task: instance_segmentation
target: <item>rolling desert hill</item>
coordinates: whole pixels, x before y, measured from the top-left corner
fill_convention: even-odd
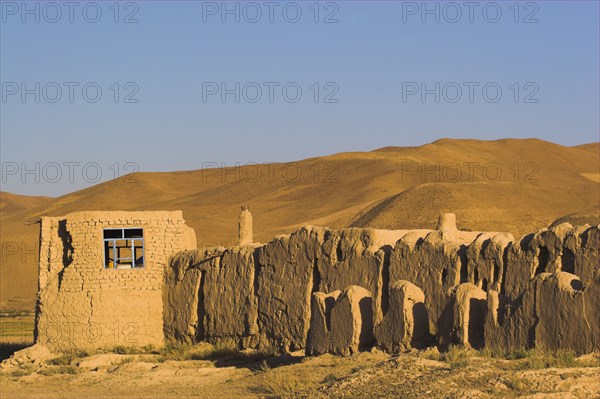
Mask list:
[[[42,207],[53,199],[52,197],[36,196],[27,196],[14,194],[0,191],[0,217],[2,218],[24,212],[37,207]]]
[[[55,198],[19,196],[2,192],[0,210],[3,253],[0,266],[0,300],[3,306],[32,308],[37,287],[37,261],[32,254],[37,246],[39,225],[34,223],[42,215],[55,216],[82,210],[182,210],[187,223],[195,229],[199,246],[207,244],[233,245],[237,234],[237,216],[241,205],[249,205],[254,217],[255,241],[263,242],[307,224],[335,227],[355,226],[393,229],[434,227],[440,212],[456,212],[459,227],[466,230],[509,231],[517,237],[560,220],[598,224],[600,197],[600,143],[567,147],[535,139],[507,139],[492,141],[442,139],[419,147],[388,147],[369,152],[344,153],[287,163],[161,173],[139,173]]]
[[[573,225],[592,224],[600,225],[600,205],[593,206],[594,207],[561,217],[554,221],[551,225],[557,225],[562,223],[567,222]]]

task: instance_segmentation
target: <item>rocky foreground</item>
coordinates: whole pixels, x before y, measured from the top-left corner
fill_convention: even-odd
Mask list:
[[[0,393],[2,398],[114,398],[179,398],[184,397],[229,398],[413,398],[600,398],[600,354],[575,357],[572,352],[563,351],[551,354],[534,351],[514,353],[509,356],[497,357],[492,353],[455,348],[441,354],[435,349],[406,353],[392,357],[376,349],[346,357],[331,356],[303,357],[300,353],[279,357],[268,356],[249,351],[238,352],[225,348],[202,344],[194,346],[169,347],[162,350],[149,349],[133,351],[125,348],[112,348],[113,352],[91,354],[77,353],[57,355],[38,345],[17,353],[10,359],[2,363]]]

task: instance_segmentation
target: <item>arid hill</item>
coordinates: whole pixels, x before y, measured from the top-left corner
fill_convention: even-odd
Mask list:
[[[54,199],[50,197],[38,196],[27,196],[14,194],[7,192],[0,191],[0,217],[2,220],[7,217],[22,213],[37,207],[42,207]]]
[[[263,242],[307,224],[335,227],[353,226],[394,229],[423,227],[434,228],[439,212],[455,212],[461,229],[507,231],[519,236],[550,224],[559,219],[581,224],[598,224],[600,196],[600,143],[567,147],[535,139],[520,140],[510,139],[491,141],[445,139],[418,147],[388,147],[370,152],[345,153],[282,164],[258,165],[166,173],[140,173],[56,198],[20,196],[2,192],[0,199],[2,247],[0,300],[3,306],[32,308],[37,287],[37,260],[32,254],[37,246],[39,224],[29,224],[44,215],[61,215],[80,210],[182,210],[187,223],[195,229],[199,244],[233,244],[237,234],[237,216],[241,205],[249,205],[254,217],[254,239]]]

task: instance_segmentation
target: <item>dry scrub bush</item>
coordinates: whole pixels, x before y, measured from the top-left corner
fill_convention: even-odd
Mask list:
[[[304,383],[301,379],[294,375],[281,372],[279,373],[266,373],[263,380],[263,386],[268,393],[276,395],[289,395],[297,393],[306,387]]]

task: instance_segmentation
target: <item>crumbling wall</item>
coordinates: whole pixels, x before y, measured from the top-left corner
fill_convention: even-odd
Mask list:
[[[308,332],[306,347],[306,354],[310,356],[323,354],[329,352],[331,345],[330,330],[331,332],[331,311],[341,293],[339,289],[328,294],[317,292],[313,293],[311,303],[311,313],[310,328]]]
[[[318,251],[319,236],[325,232],[320,230],[314,231],[308,228],[304,228],[289,235],[279,237],[258,249],[257,260],[260,269],[258,273],[256,294],[258,298],[258,312],[259,344],[261,348],[283,351],[294,351],[304,348],[306,338],[309,326],[310,312],[310,300],[312,292],[317,291],[313,277],[315,270],[315,261]]]
[[[61,218],[44,218],[41,224],[40,289],[36,332],[38,341],[58,348],[122,344],[139,345],[169,341],[227,343],[274,352],[288,352],[304,349],[308,354],[333,353],[348,355],[369,345],[374,339],[381,348],[392,353],[430,345],[434,336],[441,348],[454,344],[507,350],[536,347],[572,349],[582,354],[599,349],[600,333],[600,226],[574,227],[566,223],[533,233],[516,241],[509,233],[458,231],[452,215],[442,215],[437,230],[332,229],[308,226],[264,244],[252,243],[250,237],[243,245],[230,248],[214,247],[195,249],[195,240],[178,212],[84,212]],[[103,227],[143,227],[146,240],[146,265],[145,269],[104,270],[100,241]]]
[[[372,316],[366,325],[371,325],[381,348],[392,353],[428,345],[434,335],[441,348],[456,344],[480,348],[484,345],[503,348],[543,346],[553,348],[551,324],[553,310],[560,307],[564,328],[576,325],[585,333],[562,343],[584,352],[596,347],[598,341],[597,312],[592,311],[598,303],[598,227],[573,227],[567,224],[545,229],[516,241],[509,233],[483,232],[464,232],[456,229],[454,219],[445,214],[436,230],[389,231],[357,228],[336,230],[308,226],[263,245],[257,244],[223,250],[209,262],[197,262],[203,274],[190,274],[192,301],[201,304],[188,310],[185,323],[174,321],[179,332],[167,334],[167,338],[177,339],[190,324],[195,339],[213,342],[230,339],[242,348],[254,347],[279,352],[293,351],[304,348],[308,354],[329,353],[352,354],[348,339],[336,349],[332,340],[343,328],[345,333],[351,333],[350,323],[334,323],[332,313],[342,296],[340,291],[354,285],[368,291],[372,305]],[[582,287],[566,292],[563,284],[547,284],[538,290],[539,276],[549,270],[565,273],[565,269],[588,277],[579,280]],[[576,321],[568,309],[580,308],[581,321]],[[535,292],[544,292],[543,301],[536,296]],[[180,306],[169,302],[166,307]]]
[[[205,324],[204,317],[205,313],[204,302],[204,276],[208,270],[219,268],[221,256],[225,249],[221,247],[214,247],[184,251],[177,254],[172,258],[165,272],[165,281],[163,293],[164,335],[168,340],[192,343],[205,339]]]
[[[465,248],[455,235],[449,235],[441,231],[434,231],[424,236],[416,234],[407,235],[398,241],[391,255],[390,266],[390,277],[391,281],[403,280],[411,282],[424,292],[427,309],[431,322],[431,333],[435,334],[436,330],[435,325],[450,297],[451,289],[466,280],[466,262],[464,258]]]
[[[474,241],[469,244],[466,251],[467,267],[467,280],[486,291],[490,289],[498,291],[502,289],[505,270],[505,261],[508,248],[514,241],[514,237],[508,233],[483,233],[478,235]]]
[[[323,234],[317,234],[318,238],[322,237],[316,256],[316,270],[313,276],[315,290],[323,292],[330,292],[334,290],[342,290],[352,285],[358,285],[368,290],[373,296],[373,304],[374,322],[381,321],[383,311],[388,305],[388,292],[390,255],[394,245],[398,240],[410,231],[404,230],[387,230],[354,228],[334,230],[312,227],[313,231],[323,230]]]
[[[454,288],[438,322],[438,344],[440,348],[446,349],[451,345],[457,345],[479,349],[483,348],[485,343],[484,334],[484,328],[487,310],[487,293],[472,283],[464,283]]]
[[[257,347],[258,339],[258,320],[257,297],[254,292],[256,284],[254,258],[254,247],[250,246],[226,249],[219,263],[219,267],[212,267],[207,270],[203,283],[204,291],[204,330],[205,340],[214,343],[232,342],[243,348]]]
[[[211,247],[188,251],[179,254],[172,259],[165,275],[164,302],[165,326],[165,338],[169,341],[225,343],[236,345],[241,348],[252,348],[258,345],[257,298],[255,294],[256,282],[254,259],[256,255],[256,248],[252,246],[230,248]]]
[[[371,293],[360,286],[351,286],[341,291],[335,291],[329,294],[313,293],[311,323],[307,341],[306,354],[311,355],[317,355],[328,353],[346,356],[371,347],[373,343],[373,307]]]
[[[590,227],[586,225],[585,226],[571,227],[564,241],[564,247],[561,255],[562,271],[570,272],[580,277],[581,280],[585,287],[597,281],[597,276],[600,269],[600,226],[594,226]]]
[[[549,350],[566,349],[574,350],[578,354],[589,353],[600,349],[600,326],[598,312],[600,301],[600,282],[598,276],[585,288],[577,276],[564,272],[538,274],[530,281],[518,302],[506,304],[503,309],[497,292],[491,292],[488,296],[488,310],[489,316],[486,321],[485,332],[485,341],[486,347],[508,351],[535,347]]]
[[[375,313],[381,313],[382,298],[388,294],[383,291],[384,282],[387,282],[387,271],[392,244],[407,231],[390,231],[354,228],[335,230],[318,227],[307,226],[292,234],[279,237],[273,241],[259,248],[256,260],[258,268],[257,283],[258,317],[261,347],[286,351],[302,349],[305,345],[310,324],[311,295],[315,292],[331,292],[337,290],[342,290],[351,285],[359,285],[374,294],[373,303]]]
[[[430,345],[431,341],[429,330],[429,321],[425,303],[425,297],[423,291],[412,283],[402,280],[390,284],[389,290],[389,306],[380,324],[374,326],[374,333],[377,344],[381,349],[389,353],[396,353],[409,350],[412,348],[423,348]]]
[[[517,349],[539,347],[552,350],[560,348],[570,349],[582,354],[600,349],[600,319],[599,315],[600,293],[598,277],[600,273],[600,226],[586,226],[573,227],[568,222],[527,235],[507,248],[505,282],[498,290],[489,290],[487,299],[488,315],[486,320],[485,335],[486,346],[507,351]]]
[[[180,211],[168,212],[79,212],[60,217],[45,217],[41,219],[39,285],[35,332],[36,342],[49,347],[59,349],[88,348],[116,345],[161,345],[164,341],[163,334],[162,291],[165,266],[171,255],[190,247],[195,247],[195,236],[192,229],[186,226]],[[103,228],[131,227],[143,228],[145,245],[144,252],[144,267],[128,269],[104,269]]]
[[[507,247],[512,243],[513,237],[507,233],[497,233],[461,232],[446,223],[445,229],[430,232],[414,231],[402,237],[396,244],[391,254],[389,274],[391,281],[406,280],[423,290],[430,321],[430,333],[436,335],[439,318],[451,297],[453,289],[462,283],[473,283],[485,291],[494,287],[501,289],[505,273],[505,262]]]
[[[548,228],[542,229],[537,232],[525,236],[518,241],[508,246],[506,280],[503,293],[512,301],[516,300],[523,294],[532,278],[541,273],[555,273],[559,271],[563,271],[579,276],[584,286],[591,282],[595,272],[600,268],[600,226],[584,226],[574,227],[567,223],[562,224]]]
[[[256,347],[281,352],[297,350],[305,347],[311,316],[311,297],[314,292],[340,290],[357,283],[373,293],[373,312],[381,314],[382,301],[387,300],[387,272],[392,245],[408,231],[389,231],[369,229],[346,229],[336,230],[307,226],[289,235],[280,236],[268,244],[256,244],[220,250],[210,255],[195,250],[174,258],[167,273],[165,305],[166,339],[177,340],[203,339],[212,342],[228,339],[242,348]],[[185,295],[192,304],[183,312],[170,309],[185,306]],[[212,259],[208,263],[200,261],[204,255]],[[196,287],[202,292],[202,298],[196,293]],[[195,316],[199,312],[203,313],[200,319]],[[177,319],[169,315],[179,314]],[[176,274],[181,280],[175,279]]]

